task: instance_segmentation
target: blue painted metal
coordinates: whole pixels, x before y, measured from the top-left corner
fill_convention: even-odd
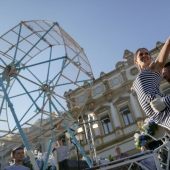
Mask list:
[[[6,67],[7,65],[3,60],[1,57],[0,59],[3,63]]]
[[[63,70],[66,62],[66,58],[64,59],[63,60],[61,70]]]
[[[16,47],[15,52],[12,63],[15,63],[16,56],[17,54],[18,46],[20,38],[21,30],[22,24],[20,23],[19,33],[18,36],[17,43]]]
[[[51,99],[49,99],[49,104],[50,116],[51,116],[50,119],[50,123],[51,127],[53,127],[53,123],[52,114],[51,101]],[[54,130],[52,130],[51,133],[52,138],[54,138]]]
[[[28,109],[24,115],[22,117],[19,122],[21,122],[24,117],[25,117],[28,112],[32,107],[34,104],[32,104]],[[43,93],[42,91],[36,99],[35,102],[37,101],[42,94]],[[16,130],[16,125],[13,130],[12,131]]]
[[[36,109],[40,110],[38,106],[29,93],[23,85],[16,75],[13,75],[13,76],[19,83],[23,88],[29,97],[32,101],[33,103],[36,107]]]
[[[4,101],[5,101],[5,97],[3,97],[3,98],[0,109],[0,115],[1,115],[3,107]],[[5,90],[7,91],[7,90],[9,86],[8,87],[7,85]]]
[[[47,74],[46,84],[47,84],[49,76],[50,66],[50,64],[51,62],[49,62]],[[51,61],[52,52],[52,48],[51,46],[50,53],[50,61]]]
[[[29,53],[41,40],[46,36],[44,35],[47,35],[50,30],[56,25],[56,23],[54,23],[49,29],[49,30],[47,30],[45,34],[39,39],[27,53],[14,65],[17,66],[21,63],[21,62]]]
[[[74,119],[70,113],[66,110],[56,98],[52,95],[52,96],[55,100],[65,111],[68,116],[73,120],[74,120]]]
[[[27,67],[26,69],[31,73],[29,74],[33,75],[40,84],[44,84],[31,72]]]
[[[16,68],[16,70],[20,70],[30,67],[35,66],[46,63],[58,60],[65,58],[67,57],[65,56],[57,58],[49,60],[48,60],[34,64],[26,66],[20,67],[21,68]]]
[[[10,99],[13,98],[27,94],[28,93],[23,93],[21,94],[9,97]],[[28,92],[29,94],[35,92],[40,91],[40,89],[38,89],[36,90],[30,91]]]
[[[56,141],[53,139],[51,139],[50,142],[48,149],[47,156],[46,154],[46,159],[44,163],[43,170],[47,170],[46,169],[48,162],[49,156],[51,151],[52,143]]]
[[[80,144],[75,137],[73,133],[69,127],[66,121],[64,120],[62,121],[64,125],[69,133],[72,139],[77,146],[80,151],[84,157],[89,166],[92,167],[93,166],[91,162],[87,156],[86,155],[83,149]],[[54,108],[60,117],[63,118],[63,117],[60,112],[59,110],[58,112],[58,110],[52,101],[51,102],[51,103]]]
[[[69,83],[65,83],[56,85],[55,87],[66,85],[72,84],[79,83],[87,81],[91,81],[91,79],[86,80],[78,81],[71,83],[73,82]],[[52,86],[49,87],[52,88]],[[54,87],[54,86],[53,85],[53,87]]]
[[[42,123],[43,117],[43,113],[41,113],[40,128],[40,132],[39,132],[41,135],[42,131]],[[46,95],[44,93],[43,101],[43,105],[44,107],[45,99]],[[38,142],[40,142],[40,138],[38,138]]]
[[[15,111],[13,107],[13,105],[10,100],[7,93],[6,89],[4,87],[2,78],[0,78],[0,86],[1,86],[4,93],[4,95],[8,103],[8,107],[9,107],[12,113],[13,117],[15,121],[21,136],[24,144],[26,148],[28,151],[31,150],[26,138],[24,133],[20,125],[17,117],[15,113]]]

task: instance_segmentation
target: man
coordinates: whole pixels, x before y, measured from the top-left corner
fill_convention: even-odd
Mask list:
[[[166,107],[165,102],[164,104],[163,98],[157,95],[156,94],[156,99],[153,100],[150,104],[152,108],[155,112],[159,112],[165,109]],[[162,70],[162,76],[170,85],[170,62],[167,62],[164,66],[164,68]]]
[[[59,138],[57,142],[58,147],[56,149],[57,153],[57,157],[59,166],[59,170],[69,170],[68,163],[68,161],[67,160],[70,153],[69,149],[68,148],[68,147],[63,145],[63,142],[61,138]]]
[[[130,156],[126,153],[121,153],[121,150],[119,146],[116,146],[115,149],[116,154],[117,152],[116,160],[117,160]]]
[[[155,112],[159,112],[165,109],[166,107],[165,102],[164,104],[163,98],[157,95],[156,94],[156,99],[153,100],[150,104],[152,108]],[[162,76],[170,85],[170,62],[167,62],[164,66],[162,70]],[[166,133],[170,136],[170,132],[169,130],[165,128]]]
[[[130,156],[126,153],[122,153],[120,147],[119,146],[115,146],[115,152],[117,153],[116,160],[117,160]],[[128,168],[125,164],[125,166],[123,166],[122,170],[128,170]]]
[[[22,165],[24,158],[24,149],[21,147],[17,147],[19,148],[15,148],[11,153],[11,157],[14,161],[14,164],[11,166],[9,166],[3,169],[4,170],[30,170],[30,169]]]

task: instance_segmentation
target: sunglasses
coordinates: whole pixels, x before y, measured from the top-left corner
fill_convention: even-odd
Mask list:
[[[146,56],[150,55],[150,54],[146,52],[144,53],[140,53],[139,56],[142,57],[145,55]]]

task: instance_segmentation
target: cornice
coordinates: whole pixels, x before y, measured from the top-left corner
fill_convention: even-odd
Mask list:
[[[118,105],[122,103],[126,102],[130,99],[129,95],[128,97],[119,97],[114,103],[113,101],[113,105]]]

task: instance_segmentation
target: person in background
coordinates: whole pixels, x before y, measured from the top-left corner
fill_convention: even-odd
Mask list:
[[[29,168],[22,165],[25,155],[24,154],[24,149],[21,147],[17,147],[19,148],[15,148],[11,153],[11,157],[14,161],[14,164],[11,166],[6,167],[2,170],[30,170]]]
[[[118,146],[115,147],[115,152],[117,153],[116,160],[117,160],[130,156],[126,153],[122,153],[120,147]]]
[[[130,156],[126,153],[122,153],[121,151],[121,148],[119,146],[115,146],[115,152],[117,153],[116,160],[117,160]],[[128,167],[126,165],[121,169],[124,170],[128,170]]]
[[[62,138],[59,138],[57,141],[58,148],[57,146],[56,150],[57,154],[57,158],[59,166],[59,170],[69,170],[68,163],[68,161],[67,160],[70,153],[70,152],[67,146],[64,146],[63,143]]]
[[[148,167],[152,169],[153,170],[157,170],[153,156],[146,158],[141,161],[141,163],[144,167]],[[141,152],[143,152],[147,151],[146,147],[145,146],[141,146]],[[144,168],[140,167],[141,170],[144,170]]]

